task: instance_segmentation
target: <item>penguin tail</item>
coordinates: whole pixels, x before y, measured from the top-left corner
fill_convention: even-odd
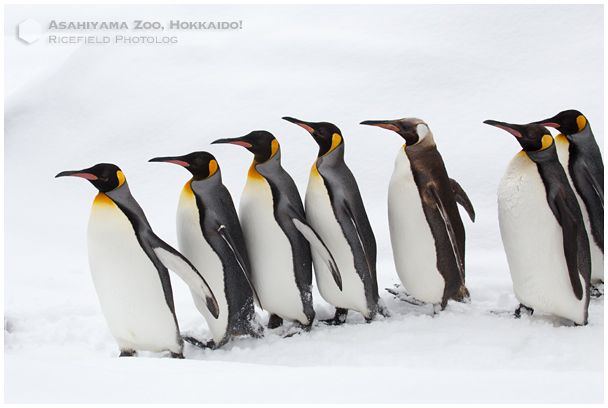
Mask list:
[[[470,295],[468,290],[465,285],[462,285],[457,292],[452,298],[454,300],[463,303],[468,303],[470,300]]]

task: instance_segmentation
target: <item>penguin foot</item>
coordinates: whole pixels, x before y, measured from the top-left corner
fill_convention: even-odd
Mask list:
[[[283,336],[283,338],[289,338],[301,333],[306,332],[310,332],[312,328],[312,320],[310,323],[305,325],[299,322],[295,325],[288,329]]]
[[[520,303],[519,307],[516,309],[514,315],[516,316],[514,317],[518,319],[521,317],[522,307],[526,313],[533,316],[534,310],[533,308],[530,308]]]
[[[207,348],[214,349],[216,348],[216,343],[212,340],[205,342],[201,341],[191,336],[182,336],[183,340],[197,347],[205,349]]]
[[[267,327],[270,329],[275,329],[279,327],[283,324],[283,319],[277,315],[275,314],[271,314],[269,320]]]
[[[182,352],[178,353],[171,352],[171,358],[184,359],[185,359],[185,358]]]
[[[395,296],[395,298],[410,304],[417,306],[421,306],[427,304],[415,298],[411,295],[399,284],[395,284],[393,288],[385,288],[386,291]]]
[[[121,350],[119,357],[131,357],[135,356],[136,352],[135,350]]]
[[[445,308],[446,307],[441,304],[433,304],[433,317],[436,313],[437,314]]]
[[[347,316],[348,312],[348,309],[338,308],[336,308],[336,312],[334,318],[325,320],[321,320],[322,323],[333,326],[341,325],[345,323],[346,321]]]
[[[377,306],[377,310],[380,315],[386,318],[391,317],[391,314],[386,306],[379,304]]]
[[[313,322],[312,318],[307,325],[298,322],[298,327],[305,332],[310,332],[312,328]]]
[[[256,338],[256,339],[263,338],[265,333],[264,332],[264,328],[261,326],[257,326],[259,327],[251,327],[248,333],[251,337]]]
[[[603,283],[601,283],[597,285],[598,286],[592,284],[590,290],[590,297],[593,298],[599,298],[604,295],[604,287]]]

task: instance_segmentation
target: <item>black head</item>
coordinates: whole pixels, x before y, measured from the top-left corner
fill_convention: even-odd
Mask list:
[[[412,146],[421,142],[430,132],[428,125],[423,120],[416,118],[404,118],[397,120],[370,120],[359,123],[361,124],[381,127],[383,128],[394,131],[404,138],[407,146]]]
[[[553,117],[542,121],[534,122],[533,123],[555,128],[565,135],[572,135],[578,133],[584,129],[587,124],[587,120],[585,116],[577,110],[567,110],[559,113]]]
[[[530,124],[522,125],[512,124],[490,120],[482,122],[502,129],[515,136],[525,152],[533,152],[545,150],[553,144],[553,138],[547,128],[539,124]]]
[[[279,144],[275,137],[268,131],[254,131],[243,137],[233,138],[219,139],[212,142],[212,144],[234,144],[244,147],[255,155],[254,159],[256,162],[261,163],[265,162],[275,155],[279,148]]]
[[[312,136],[319,146],[319,157],[324,155],[333,150],[343,142],[343,138],[340,129],[332,123],[324,122],[306,122],[290,117],[283,117],[283,119],[293,123],[307,130]]]
[[[159,157],[148,160],[150,162],[163,162],[176,164],[185,167],[193,176],[194,180],[203,180],[208,178],[219,172],[219,166],[214,156],[208,152],[202,151],[194,152],[183,156],[165,157]]]
[[[106,163],[102,163],[86,169],[73,171],[65,171],[58,174],[54,177],[63,177],[68,176],[84,178],[88,180],[101,192],[107,192],[115,189],[121,186],[126,180],[124,175],[118,166]]]

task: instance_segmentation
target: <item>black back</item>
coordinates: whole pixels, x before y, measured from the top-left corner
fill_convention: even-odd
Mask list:
[[[465,241],[465,230],[458,210],[455,196],[441,155],[434,144],[421,143],[413,146],[406,146],[405,153],[409,159],[412,173],[419,192],[425,216],[434,238],[437,257],[437,268],[445,280],[445,285],[443,299],[443,305],[450,298],[456,298],[460,289],[464,284],[464,278],[460,271],[464,274]],[[457,265],[459,261],[455,254],[446,225],[449,221],[456,237],[456,245],[462,268]],[[430,188],[434,189],[444,207],[449,219],[444,220],[436,204]]]
[[[576,190],[583,201],[590,219],[591,229],[591,234],[595,242],[603,253],[604,249],[604,208],[603,204],[604,186],[604,167],[601,153],[589,124],[587,121],[586,127],[580,132],[572,135],[565,135],[569,142],[569,153],[568,170]],[[595,182],[590,182],[590,179],[595,179]]]

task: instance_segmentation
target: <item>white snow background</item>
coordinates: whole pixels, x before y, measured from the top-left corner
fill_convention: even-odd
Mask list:
[[[5,10],[4,347],[4,402],[9,403],[602,403],[604,399],[604,298],[590,300],[588,326],[572,328],[556,317],[539,312],[514,320],[515,299],[497,221],[497,186],[509,161],[521,148],[513,136],[482,123],[486,118],[521,124],[544,119],[566,109],[578,109],[588,117],[602,151],[604,142],[603,67],[603,5],[420,6],[416,5],[198,6],[6,6]],[[59,171],[82,169],[104,161],[119,164],[157,235],[176,248],[175,217],[179,194],[190,173],[177,166],[148,162],[149,158],[206,150],[215,155],[237,206],[253,156],[242,147],[209,144],[217,138],[241,136],[259,128],[273,132],[281,144],[283,163],[304,196],[310,169],[319,148],[306,131],[281,119],[282,115],[337,124],[346,139],[346,161],[357,179],[378,242],[378,277],[381,297],[393,316],[366,324],[360,313],[350,312],[346,325],[331,328],[317,323],[311,332],[283,339],[280,329],[269,331],[263,339],[240,338],[215,351],[185,346],[186,361],[168,358],[167,353],[140,352],[137,358],[118,358],[118,349],[104,321],[88,269],[86,235],[89,210],[97,189],[82,179],[54,179]],[[462,185],[476,208],[475,224],[461,211],[467,232],[466,273],[471,303],[453,303],[433,318],[430,306],[416,307],[393,298],[384,288],[399,283],[392,259],[386,207],[388,183],[402,139],[392,131],[358,125],[364,120],[420,117],[429,124],[450,175]],[[49,21],[127,21],[131,29],[134,21],[243,21],[242,30],[163,31],[47,31]],[[48,44],[47,35],[113,35],[178,36],[178,44]],[[186,285],[171,273],[180,329],[210,338],[205,320],[196,310]],[[30,45],[16,37],[17,25],[29,17],[43,23],[45,37]],[[318,319],[330,318],[335,311],[314,289],[314,302]],[[267,313],[258,309],[262,322],[267,323]]]

